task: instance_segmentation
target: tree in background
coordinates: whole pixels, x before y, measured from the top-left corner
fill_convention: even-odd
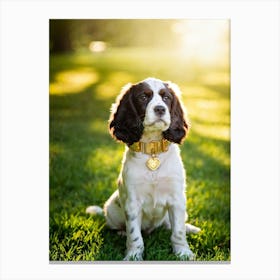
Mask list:
[[[72,20],[50,20],[50,34],[49,32],[50,38],[50,51],[53,52],[57,53],[62,52],[66,52],[73,51],[72,34]]]

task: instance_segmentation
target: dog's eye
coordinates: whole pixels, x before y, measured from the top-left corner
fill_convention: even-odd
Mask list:
[[[147,101],[148,100],[148,96],[147,95],[143,93],[143,94],[140,95],[139,98],[141,101]]]
[[[164,98],[162,98],[164,102],[166,102],[170,100],[170,97],[166,95],[164,96],[162,97]]]

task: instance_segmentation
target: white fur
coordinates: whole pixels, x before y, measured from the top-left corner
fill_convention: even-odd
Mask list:
[[[185,223],[187,219],[186,206],[186,198],[185,194],[186,184],[185,170],[182,162],[178,145],[172,143],[169,147],[168,151],[157,155],[161,163],[159,168],[153,172],[146,167],[146,162],[151,156],[140,152],[135,152],[127,147],[124,154],[121,171],[118,181],[118,188],[104,205],[104,211],[107,223],[110,228],[126,232],[127,240],[127,248],[125,260],[141,260],[144,249],[144,245],[141,231],[150,232],[157,227],[163,225],[172,230],[171,240],[174,253],[184,259],[194,260],[194,255],[190,249],[186,239],[186,233],[197,233],[201,229]],[[148,83],[154,94],[146,109],[146,113],[144,121],[144,132],[140,141],[148,142],[154,140],[160,140],[162,137],[162,132],[168,128],[171,122],[168,108],[158,93],[160,89],[164,87],[163,83],[159,80],[150,78],[144,81]],[[163,121],[156,122],[157,118],[153,108],[158,105],[166,107],[166,113],[161,117]],[[100,212],[95,208],[90,208],[87,212]]]
[[[88,208],[87,206],[86,213],[94,215],[103,215],[103,209],[101,207],[97,206],[89,206]]]
[[[149,103],[146,109],[146,115],[145,113],[144,123],[145,131],[157,131],[161,133],[162,131],[167,130],[169,126],[171,121],[170,118],[170,114],[169,114],[167,105],[164,103],[160,95],[158,94],[160,90],[164,88],[164,85],[160,80],[152,78],[149,78],[144,81],[149,84],[150,87],[154,94],[152,99]],[[166,110],[166,114],[165,114],[159,119],[162,121],[158,121],[159,117],[155,114],[154,109],[157,105],[163,106]]]

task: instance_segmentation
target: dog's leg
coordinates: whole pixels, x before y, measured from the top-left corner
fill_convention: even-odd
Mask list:
[[[174,253],[182,259],[190,260],[194,260],[194,256],[195,257],[193,253],[190,249],[186,239],[185,213],[185,206],[184,208],[185,203],[184,201],[180,201],[173,204],[169,209],[169,217],[171,225],[172,232],[171,239],[172,244]]]
[[[142,255],[144,250],[144,246],[143,239],[141,233],[141,215],[140,206],[136,207],[136,202],[132,202],[129,198],[126,202],[125,206],[126,228],[126,232],[127,238],[126,245],[127,247],[126,256],[123,260],[142,260]]]
[[[120,199],[118,190],[117,189],[105,203],[104,206],[104,212],[106,220],[106,224],[109,228],[117,230],[122,231],[125,229],[125,219],[120,203]]]

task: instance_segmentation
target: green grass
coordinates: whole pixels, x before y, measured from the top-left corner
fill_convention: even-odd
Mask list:
[[[110,138],[107,128],[107,123],[110,107],[121,88],[126,82],[135,82],[153,75],[163,80],[172,80],[182,88],[184,102],[188,110],[192,125],[189,136],[181,148],[183,161],[187,170],[187,203],[190,222],[203,230],[197,235],[187,236],[191,249],[195,252],[197,261],[230,261],[230,141],[229,137],[230,117],[230,92],[228,79],[229,71],[227,67],[208,67],[187,61],[173,53],[167,53],[137,49],[113,49],[99,54],[81,53],[51,56],[50,61],[50,218],[49,241],[49,257],[51,261],[122,260],[125,252],[125,238],[106,228],[104,218],[85,215],[85,208],[90,205],[98,205],[102,206],[116,188],[116,181],[120,168],[124,146]],[[176,257],[172,254],[170,239],[170,231],[160,228],[144,238],[145,246],[144,260],[164,260],[177,261]]]

